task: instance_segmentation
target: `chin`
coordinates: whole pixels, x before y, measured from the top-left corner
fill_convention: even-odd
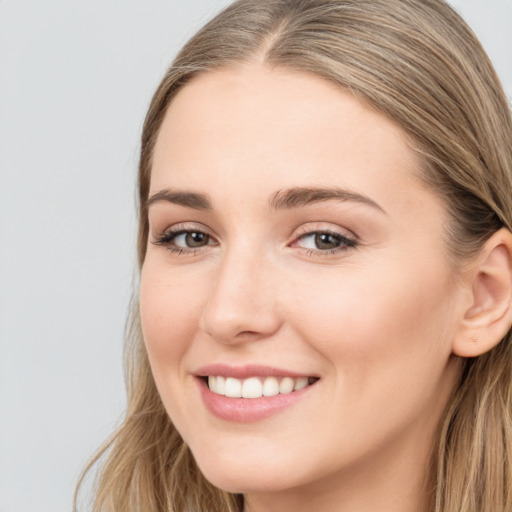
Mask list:
[[[281,480],[280,475],[276,475],[272,472],[268,472],[264,466],[259,468],[245,469],[243,474],[227,471],[202,471],[206,479],[215,486],[221,490],[235,494],[247,494],[270,493],[282,491],[296,486],[287,479]]]
[[[301,476],[292,471],[292,465],[275,458],[267,458],[263,459],[259,456],[238,456],[234,459],[223,456],[214,457],[210,453],[207,458],[195,458],[200,470],[207,480],[218,488],[231,493],[259,493],[276,492],[300,485]]]

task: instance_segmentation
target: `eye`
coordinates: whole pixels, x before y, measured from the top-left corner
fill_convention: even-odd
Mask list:
[[[153,243],[158,246],[163,246],[173,252],[180,254],[188,253],[209,246],[217,245],[216,240],[206,232],[194,227],[187,227],[180,225],[168,230],[154,240]]]
[[[356,240],[352,239],[341,233],[327,230],[323,230],[321,231],[313,231],[303,234],[297,238],[293,245],[307,250],[311,253],[326,253],[331,254],[349,249],[356,246]]]
[[[177,233],[173,236],[172,240],[177,247],[192,248],[202,247],[208,245],[210,241],[210,236],[204,232],[196,231],[187,231],[185,232]]]

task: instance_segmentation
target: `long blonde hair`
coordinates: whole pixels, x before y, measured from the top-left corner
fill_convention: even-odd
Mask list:
[[[140,217],[138,243],[139,267],[144,261],[148,232],[147,213],[144,206],[148,195],[153,147],[166,110],[177,91],[198,73],[255,59],[266,64],[314,73],[352,92],[360,101],[397,122],[410,137],[423,158],[422,178],[441,195],[452,218],[445,235],[454,264],[476,252],[487,238],[500,227],[512,227],[512,122],[509,104],[490,61],[473,33],[453,10],[441,0],[240,0],[231,5],[200,30],[179,53],[154,95],[144,124],[139,171]],[[242,510],[243,497],[218,490],[205,480],[163,408],[152,378],[140,328],[138,306],[135,298],[130,319],[126,347],[126,370],[128,406],[124,422],[86,468],[86,472],[101,462],[96,482],[94,509],[99,512],[192,512],[233,512]],[[510,332],[495,349],[480,357],[464,361],[460,382],[448,406],[432,456],[430,472],[432,512],[503,512],[512,510],[512,346]]]

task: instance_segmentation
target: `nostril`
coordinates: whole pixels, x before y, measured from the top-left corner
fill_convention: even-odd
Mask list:
[[[247,337],[254,337],[259,335],[259,333],[255,331],[242,331],[238,333],[237,332],[236,337],[242,338]]]
[[[203,308],[199,322],[199,328],[207,334],[214,340],[224,344],[233,344],[256,341],[270,336],[280,329],[282,321],[279,310],[275,303],[276,299],[275,294],[267,290],[259,289],[254,275],[248,276],[248,269],[240,269],[236,272],[230,267],[229,275],[219,276],[215,285],[211,289]],[[233,265],[238,263],[229,260]],[[254,274],[253,269],[250,274]]]

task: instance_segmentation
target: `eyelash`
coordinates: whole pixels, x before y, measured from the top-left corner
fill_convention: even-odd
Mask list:
[[[192,227],[192,226],[179,225],[174,228],[168,230],[156,238],[153,242],[155,245],[164,247],[173,253],[180,255],[192,255],[210,244],[196,248],[178,247],[180,246],[173,245],[174,240],[180,235],[193,233],[202,234],[210,239],[214,238],[204,230]]]
[[[312,230],[304,227],[304,232],[298,236],[292,244],[295,245],[298,241],[307,239],[307,238],[320,235],[329,235],[336,239],[340,246],[330,249],[306,249],[306,256],[328,256],[342,253],[350,249],[357,248],[358,242],[355,238],[351,238],[339,232],[327,229],[320,229]]]
[[[307,228],[303,228],[303,233],[298,235],[290,245],[293,247],[298,242],[313,236],[324,235],[329,235],[336,239],[340,245],[331,249],[309,249],[301,248],[308,257],[319,256],[329,256],[341,253],[358,246],[358,241],[345,235],[335,231],[327,229],[323,229],[311,230]],[[205,248],[212,245],[208,244],[196,248],[188,247],[180,247],[172,244],[179,235],[195,233],[205,235],[210,241],[214,238],[204,230],[188,226],[179,225],[174,228],[168,230],[156,238],[153,242],[154,245],[161,246],[178,255],[193,255]]]

